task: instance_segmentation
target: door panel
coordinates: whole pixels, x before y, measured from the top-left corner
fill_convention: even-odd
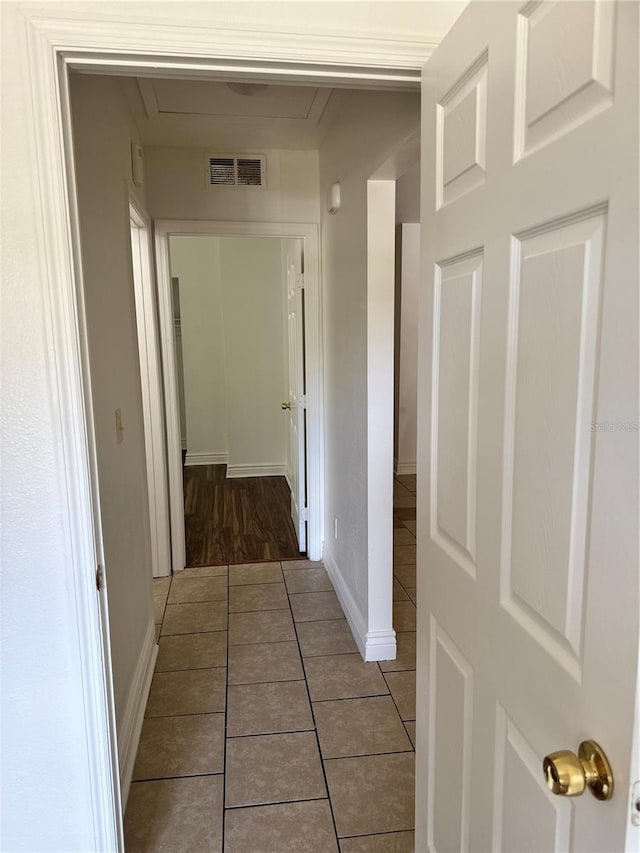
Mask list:
[[[288,458],[287,463],[291,493],[291,514],[298,538],[300,552],[306,552],[306,451],[304,345],[303,278],[302,267],[302,246],[299,240],[284,240],[283,252],[286,277],[287,325],[288,333],[288,403],[290,407],[287,411],[288,431]]]
[[[416,849],[444,851],[623,851],[629,815],[628,791],[638,650],[638,196],[638,7],[636,3],[550,2],[471,3],[426,65],[423,82],[422,174],[423,276],[419,310],[418,531],[418,716]],[[541,761],[549,751],[576,748],[586,737],[598,740],[609,756],[617,783],[612,801],[601,804],[588,793],[571,800],[554,795],[546,788]]]

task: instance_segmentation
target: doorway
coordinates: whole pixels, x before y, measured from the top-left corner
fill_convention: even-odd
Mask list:
[[[151,253],[150,224],[142,206],[131,194],[129,202],[131,249],[141,383],[146,467],[148,487],[152,569],[153,577],[165,577],[171,575],[171,559],[163,409],[162,404],[162,381],[160,365],[155,288]],[[121,414],[118,423],[118,440],[122,438]]]
[[[306,430],[302,255],[302,240],[271,237],[201,235],[170,236],[169,245],[174,319],[176,366],[183,461],[186,567],[192,567],[296,559],[306,553]]]
[[[323,475],[321,346],[317,226],[261,223],[177,222],[157,221],[155,228],[169,469],[169,494],[174,572],[190,566],[296,559],[306,552],[312,561],[322,557],[322,479]],[[248,288],[260,277],[260,294],[248,301]],[[264,272],[269,266],[273,272],[270,296],[266,289]],[[175,335],[178,319],[180,352]],[[274,345],[273,329],[281,344]],[[179,411],[184,392],[184,412]]]

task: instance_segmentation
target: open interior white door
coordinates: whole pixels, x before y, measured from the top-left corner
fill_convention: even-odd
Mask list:
[[[301,240],[284,240],[284,259],[286,274],[286,296],[288,351],[288,398],[283,404],[287,418],[288,446],[288,458],[287,463],[289,484],[291,491],[291,514],[298,538],[300,552],[306,552],[306,429],[305,416],[306,400],[305,396],[304,329],[302,249]]]
[[[631,838],[630,784],[640,770],[631,763],[638,648],[638,4],[626,2],[471,3],[427,64],[423,79],[422,184],[423,284],[420,299],[418,498],[418,715],[417,851],[623,851]],[[542,758],[560,748],[576,752],[584,739],[596,740],[608,755],[616,783],[611,801],[600,802],[588,791],[574,799],[552,793],[545,783]]]

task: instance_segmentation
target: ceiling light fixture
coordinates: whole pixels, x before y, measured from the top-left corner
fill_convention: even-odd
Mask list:
[[[241,82],[229,82],[225,85],[232,91],[237,94],[244,96],[253,96],[264,93],[269,88],[268,84],[247,83]]]

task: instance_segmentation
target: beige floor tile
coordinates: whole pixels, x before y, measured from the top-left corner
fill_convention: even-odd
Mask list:
[[[166,594],[162,593],[163,594],[154,594],[153,600],[154,622],[156,624],[161,624],[163,620],[166,604]]]
[[[396,578],[394,578],[393,585],[393,598],[398,601],[405,600],[409,600],[409,597],[404,589]]]
[[[308,657],[353,653],[358,651],[356,644],[346,619],[342,618],[337,620],[297,623],[297,631],[302,657]]]
[[[393,503],[394,508],[411,508],[416,506],[416,496],[402,485],[396,483],[394,484]]]
[[[166,597],[168,594],[171,582],[171,577],[161,577],[159,578],[154,578],[152,587],[154,596],[158,595],[159,596],[163,595]]]
[[[415,670],[416,666],[416,632],[407,631],[396,633],[397,649],[397,656],[395,661],[379,661],[380,668],[384,672],[389,672],[407,670]]]
[[[409,531],[415,536],[416,536],[417,532],[416,528],[417,524],[416,520],[407,520],[403,523]]]
[[[155,668],[155,672],[201,669],[225,666],[227,657],[227,633],[223,631],[180,635],[162,637],[159,644],[159,652]]]
[[[396,481],[410,491],[415,494],[417,487],[417,478],[416,474],[405,474],[403,475],[399,474],[395,476]]]
[[[407,631],[416,631],[416,606],[410,601],[398,601],[393,603],[393,625],[396,632]]]
[[[329,577],[325,569],[321,567],[317,568],[309,568],[302,570],[296,568],[290,569],[285,562],[283,568],[287,590],[289,594],[324,591],[333,591],[333,586]]]
[[[309,730],[314,727],[305,681],[291,681],[265,684],[232,685],[228,688],[227,733],[228,737]]]
[[[191,633],[226,630],[227,626],[227,601],[210,601],[208,602],[177,604],[167,605],[162,627],[162,636]]]
[[[141,780],[222,773],[224,769],[224,713],[199,715],[151,718],[144,719],[141,737],[133,774],[133,780]]]
[[[228,568],[225,564],[220,566],[187,567],[183,572],[176,572],[173,576],[172,582],[174,583],[189,579],[196,577],[216,577],[227,576]]]
[[[341,839],[340,844],[341,853],[415,853],[415,841],[414,832],[396,832],[383,834]]]
[[[168,604],[188,603],[210,601],[223,601],[227,599],[227,576],[217,577],[204,576],[186,579],[172,584],[168,600]]]
[[[252,645],[240,645],[230,647],[228,662],[228,684],[233,685],[299,680],[304,678],[304,674],[297,642],[283,642]]]
[[[416,720],[406,721],[405,720],[404,724],[410,739],[415,750],[416,738]]]
[[[410,600],[415,604],[417,604],[417,591],[416,587],[407,587],[406,590],[405,590]]]
[[[319,621],[340,618],[344,616],[341,606],[334,591],[314,592],[290,595],[291,607],[295,622]]]
[[[417,542],[415,538],[405,526],[397,528],[395,527],[393,537],[394,547],[403,546],[415,546]]]
[[[416,568],[415,564],[402,565],[394,566],[394,575],[402,586],[406,589],[416,586]]]
[[[229,593],[229,613],[288,609],[288,599],[284,583],[266,583],[251,585],[247,584],[231,587]]]
[[[315,703],[313,709],[323,758],[329,758],[399,752],[411,750],[411,744],[393,701],[388,695],[380,697],[319,702]]]
[[[400,714],[403,720],[414,720],[416,716],[416,675],[415,671],[405,671],[403,672],[389,672],[385,674],[385,678],[397,707]]]
[[[283,582],[283,577],[279,561],[269,563],[253,563],[233,565],[229,566],[229,582],[230,586],[249,584],[279,583]]]
[[[352,758],[331,759],[325,762],[328,785],[339,837],[409,830],[414,829],[414,753],[400,753],[389,755],[380,755]]]
[[[156,672],[153,677],[146,712],[146,717],[160,717],[184,714],[199,714],[225,711],[225,692],[226,668],[214,668],[189,671],[167,672]]]
[[[327,795],[319,752],[314,731],[290,734],[281,734],[253,737],[231,738],[227,740],[227,748],[225,790],[225,807],[242,806],[321,798]]]
[[[412,545],[395,545],[393,551],[393,561],[394,567],[401,565],[416,565],[416,544]]]
[[[306,658],[304,662],[310,694],[312,701],[361,697],[385,694],[389,692],[385,682],[376,663],[365,663],[359,654]]]
[[[229,614],[229,646],[238,645],[294,641],[296,637],[290,610],[240,613]]]
[[[290,853],[339,853],[328,799],[303,802],[293,802],[274,805],[232,809],[225,813],[225,853]]]
[[[222,853],[223,780],[220,775],[179,779],[171,779],[148,782],[136,782],[131,785],[124,823],[126,853],[194,853],[202,851],[209,853]]]
[[[292,560],[282,561],[282,565],[283,569],[299,570],[302,569],[324,568],[324,565],[322,561],[312,561],[303,559],[301,560]]]

